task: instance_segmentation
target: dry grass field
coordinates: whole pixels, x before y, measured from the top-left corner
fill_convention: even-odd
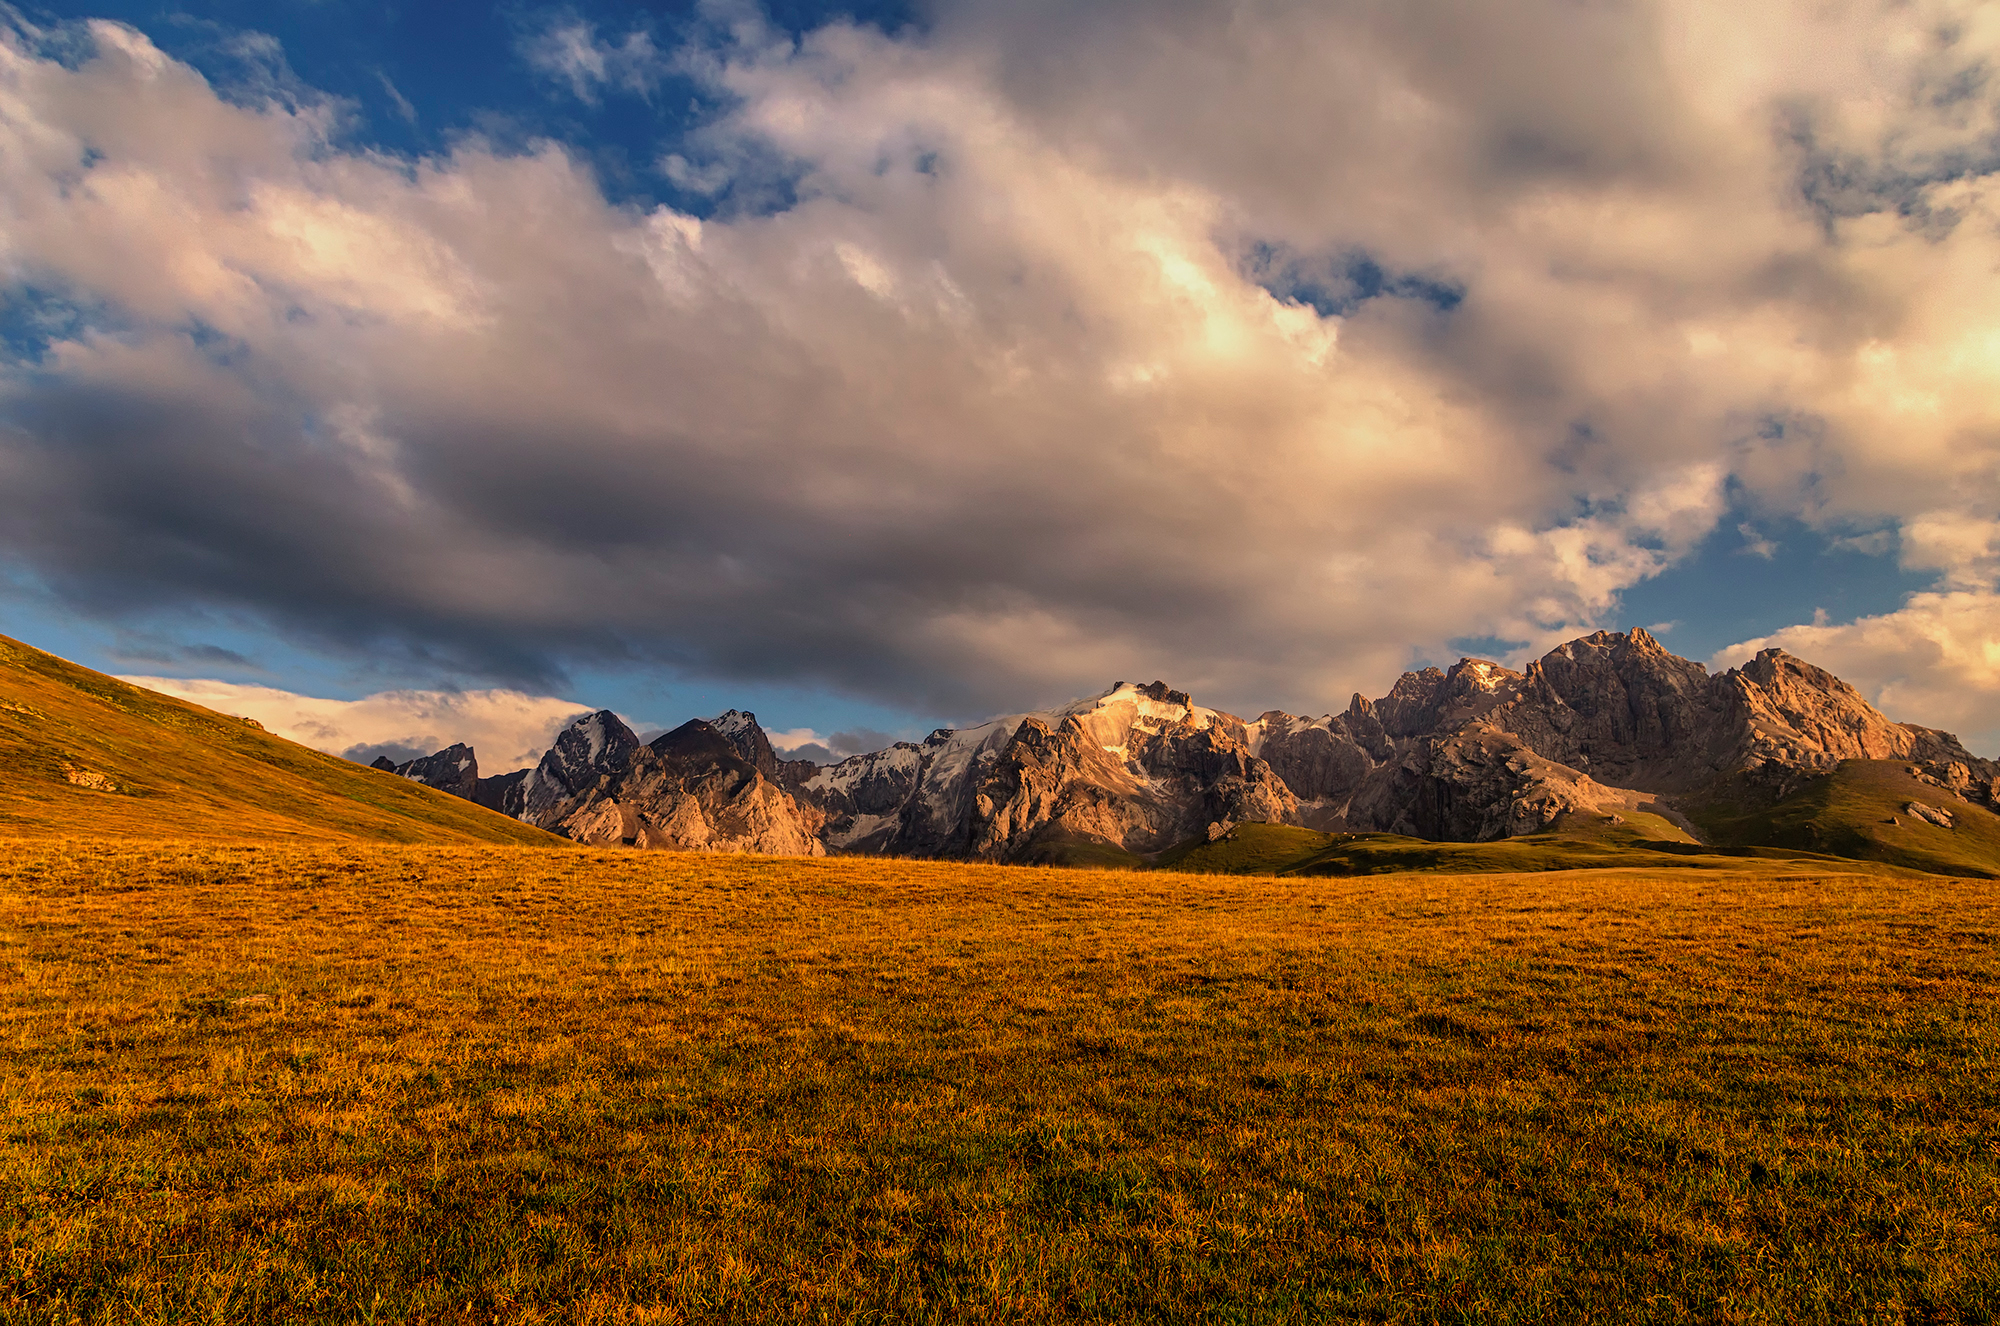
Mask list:
[[[477,847],[141,845],[13,841],[0,852],[2,1318],[11,1321],[1549,1321],[1991,1321],[2000,1298],[2000,911],[1992,882],[1919,876],[1592,872],[1275,879]]]

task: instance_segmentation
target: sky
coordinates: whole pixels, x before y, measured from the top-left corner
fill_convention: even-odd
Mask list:
[[[645,731],[748,707],[789,747],[824,757],[1156,677],[1232,712],[1325,713],[1417,666],[1475,654],[1518,666],[1574,635],[1639,626],[1714,669],[1779,646],[1846,677],[1893,717],[1958,731],[1979,754],[2000,752],[2000,6],[1965,2],[1606,0],[934,0],[842,6],[715,0],[666,5],[137,2],[0,9],[0,632],[362,759],[474,741],[486,773],[528,762],[570,716],[608,706]]]

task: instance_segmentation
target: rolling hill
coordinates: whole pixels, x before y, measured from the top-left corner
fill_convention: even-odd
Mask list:
[[[1223,840],[1188,844],[1160,855],[1153,868],[1199,874],[1289,876],[1350,876],[1416,873],[1472,875],[1615,869],[1795,872],[1900,873],[1906,871],[1977,877],[2000,877],[2000,816],[1954,802],[1965,836],[1902,816],[1900,827],[1883,824],[1892,841],[1871,847],[1874,826],[1848,819],[1847,795],[1833,797],[1837,807],[1814,820],[1808,804],[1816,789],[1806,792],[1771,825],[1769,816],[1746,817],[1728,843],[1701,844],[1663,818],[1644,816],[1613,823],[1606,818],[1573,816],[1550,831],[1479,843],[1436,841],[1385,833],[1322,832],[1294,826],[1253,823],[1237,824]],[[1865,814],[1880,808],[1870,799]]]
[[[1924,776],[1919,767],[1900,760],[1850,760],[1770,808],[1733,813],[1714,806],[1699,818],[1705,835],[1720,845],[1817,852],[1849,859],[1880,862],[1935,874],[2000,878],[2000,816]],[[1911,812],[1911,805],[1922,806],[1948,822],[1942,824]]]
[[[127,684],[0,635],[0,837],[72,836],[228,840],[359,840],[407,843],[510,843],[558,846],[565,840],[453,796],[270,735],[254,724]]]

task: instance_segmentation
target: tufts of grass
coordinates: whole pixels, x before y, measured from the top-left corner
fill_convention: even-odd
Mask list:
[[[1303,875],[1347,876],[1428,872],[1466,874],[1625,869],[1648,871],[1742,871],[1749,857],[1763,861],[1762,870],[1813,873],[1830,869],[1876,873],[1881,864],[1840,860],[1831,854],[1779,848],[1710,848],[1694,843],[1687,834],[1656,815],[1629,814],[1618,817],[1572,815],[1555,831],[1480,843],[1450,843],[1378,833],[1328,833],[1287,826],[1251,823],[1238,824],[1227,839],[1186,844],[1160,855],[1157,868],[1195,873],[1284,876]]]
[[[1249,822],[1234,825],[1227,837],[1213,841],[1197,839],[1165,851],[1154,860],[1155,868],[1209,874],[1279,875],[1289,873],[1315,859],[1349,835],[1333,834],[1294,826]]]
[[[119,681],[0,636],[0,837],[91,836],[210,841],[355,839],[413,843],[478,842],[562,845],[567,841],[436,790],[271,736],[252,724]]]
[[[573,1321],[1991,1321],[2000,1274],[2000,904],[1983,881],[1905,875],[1798,874],[1788,862],[1712,872],[1247,879],[1179,874],[466,847],[122,845],[17,842],[0,863],[0,1320]]]
[[[1115,844],[1067,835],[1044,837],[1034,842],[1019,854],[1018,864],[1085,869],[1131,870],[1144,868],[1144,858]]]

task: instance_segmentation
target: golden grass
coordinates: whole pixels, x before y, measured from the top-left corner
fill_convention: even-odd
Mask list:
[[[2000,1281],[2000,1096],[1994,1075],[2000,911],[1988,882],[1940,878],[1632,873],[1272,879],[499,848],[140,846],[8,842],[0,878],[5,1237],[0,1313],[6,1320],[679,1321],[983,1320],[1990,1321]]]

